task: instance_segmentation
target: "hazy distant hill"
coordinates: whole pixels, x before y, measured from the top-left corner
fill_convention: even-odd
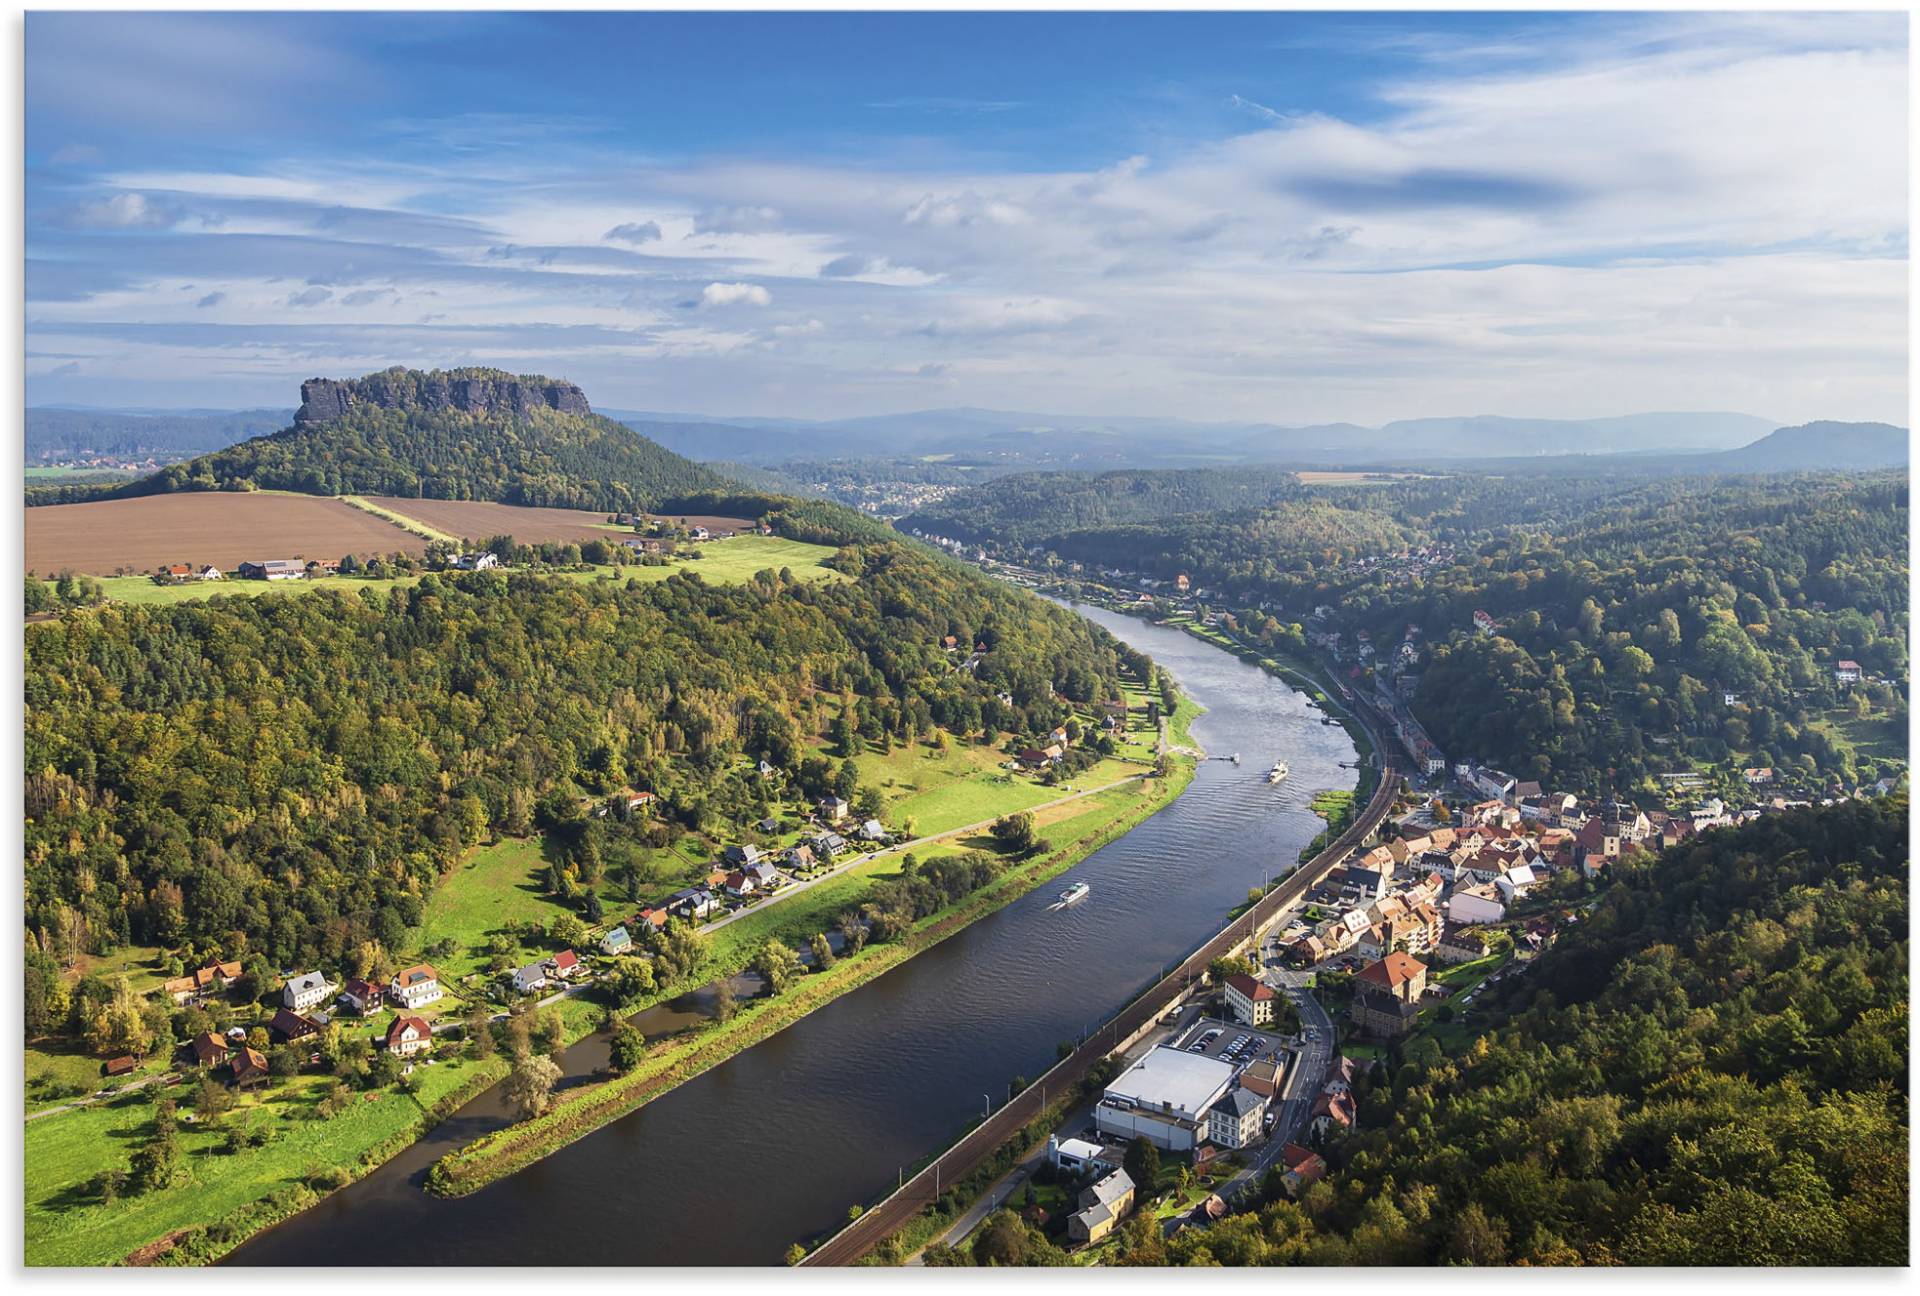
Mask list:
[[[1909,462],[1909,430],[1882,423],[1854,423],[1822,421],[1779,429],[1751,444],[1711,457],[1718,471],[1747,472],[1773,472],[1906,467]]]
[[[292,411],[265,409],[234,411],[123,411],[38,407],[25,410],[25,458],[29,464],[73,461],[96,456],[126,460],[171,459],[209,452],[287,425]]]
[[[116,493],[127,495],[187,490],[276,489],[315,494],[361,493],[613,510],[645,508],[662,499],[729,485],[720,475],[646,440],[621,423],[592,412],[582,391],[573,383],[488,369],[421,372],[396,368],[349,381],[309,379],[291,427],[162,470]]]
[[[735,418],[621,412],[630,426],[675,451],[705,461],[772,463],[799,457],[919,457],[957,455],[987,463],[1092,470],[1126,467],[1193,467],[1239,463],[1361,465],[1409,459],[1474,459],[1586,454],[1692,453],[1732,449],[1762,437],[1778,425],[1773,421],[1737,413],[1651,413],[1590,420],[1521,419],[1491,416],[1405,420],[1374,428],[1348,423],[1295,426],[1248,423],[1206,423],[1161,417],[1083,416],[957,408],[824,421]]]

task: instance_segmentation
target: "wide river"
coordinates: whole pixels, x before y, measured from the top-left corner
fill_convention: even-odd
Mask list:
[[[375,1173],[242,1246],[229,1263],[272,1265],[391,1264],[397,1255],[416,1265],[611,1265],[778,1264],[790,1243],[822,1233],[892,1186],[899,1171],[949,1143],[1015,1075],[1037,1076],[1052,1064],[1058,1043],[1082,1035],[1219,929],[1250,888],[1292,863],[1324,824],[1306,808],[1315,790],[1352,787],[1355,752],[1343,728],[1321,724],[1316,706],[1279,680],[1185,633],[1086,607],[1083,613],[1168,668],[1206,711],[1191,732],[1211,757],[1242,753],[1243,764],[1207,759],[1187,792],[1166,809],[1047,885],[736,1057],[539,1163],[462,1200],[437,1200],[420,1185],[436,1157],[501,1119],[492,1093],[482,1097]],[[1092,893],[1075,907],[1049,911],[1059,889],[1086,881]],[[1276,757],[1289,761],[1292,777],[1274,787],[1264,777]]]

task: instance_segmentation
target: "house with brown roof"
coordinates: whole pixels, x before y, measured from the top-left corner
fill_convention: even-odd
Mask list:
[[[1324,1092],[1317,1096],[1310,1115],[1310,1126],[1315,1132],[1324,1136],[1331,1128],[1349,1129],[1355,1125],[1357,1110],[1351,1093],[1347,1091],[1335,1092]]]
[[[1424,964],[1404,953],[1395,951],[1362,969],[1356,976],[1350,1014],[1358,1030],[1378,1036],[1392,1038],[1411,1032],[1416,1022],[1419,1002],[1426,987],[1427,970]]]
[[[1283,1170],[1283,1179],[1289,1189],[1296,1193],[1305,1189],[1325,1176],[1328,1168],[1323,1158],[1309,1149],[1290,1142],[1282,1150],[1281,1159]]]
[[[122,1055],[104,1062],[102,1070],[104,1076],[111,1078],[132,1073],[138,1064],[131,1055]]]
[[[233,1052],[229,1063],[234,1084],[241,1089],[253,1088],[265,1083],[270,1075],[265,1055],[250,1046],[242,1045]]]
[[[205,1067],[213,1067],[226,1063],[229,1050],[226,1040],[210,1032],[202,1032],[190,1041],[188,1047],[196,1064]]]
[[[405,969],[394,976],[388,988],[387,995],[391,1002],[411,1010],[439,1000],[445,994],[437,973],[430,965],[420,964]]]
[[[398,1015],[391,1025],[385,1039],[387,1049],[398,1057],[410,1057],[420,1052],[430,1050],[432,1046],[432,1037],[430,1025],[422,1018],[410,1015]]]
[[[383,987],[365,978],[354,978],[346,983],[341,992],[341,996],[355,1012],[362,1016],[367,1016],[380,1010],[384,997]]]
[[[318,1034],[319,1028],[316,1022],[282,1007],[277,1009],[269,1025],[269,1031],[283,1042],[290,1043]]]
[[[1274,1018],[1277,995],[1271,986],[1247,974],[1235,974],[1226,978],[1224,985],[1224,996],[1227,1005],[1236,1020],[1242,1024],[1260,1026],[1271,1024]]]

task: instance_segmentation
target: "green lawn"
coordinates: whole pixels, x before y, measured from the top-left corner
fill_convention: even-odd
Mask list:
[[[422,1118],[423,1109],[470,1078],[478,1064],[453,1061],[415,1070],[422,1086],[418,1099],[390,1090],[325,1122],[309,1115],[326,1082],[318,1077],[298,1079],[248,1095],[223,1121],[258,1119],[273,1135],[266,1147],[232,1157],[216,1151],[221,1134],[182,1123],[179,1129],[187,1182],[171,1188],[102,1204],[82,1187],[105,1168],[124,1165],[151,1129],[153,1106],[137,1096],[28,1123],[25,1128],[25,1260],[30,1266],[113,1264],[137,1248],[182,1228],[230,1217],[262,1197],[325,1167],[353,1167],[368,1151],[403,1135]],[[174,1090],[184,1112],[191,1110],[185,1089]]]
[[[1909,758],[1906,729],[1885,716],[1876,714],[1857,718],[1844,708],[1835,708],[1826,713],[1813,725],[1834,740],[1837,747],[1876,761],[1897,760],[1905,763]]]
[[[190,581],[174,585],[160,585],[143,576],[112,576],[96,578],[110,600],[131,604],[160,605],[207,599],[215,595],[254,597],[270,594],[294,594],[329,588],[345,591],[368,589],[382,592],[396,586],[410,586],[417,583],[419,576],[407,576],[386,580],[333,576],[293,581],[267,581],[230,578],[215,582]]]
[[[437,887],[427,904],[415,946],[422,951],[448,939],[459,946],[455,953],[435,956],[437,969],[452,979],[482,970],[491,957],[484,948],[493,935],[514,923],[530,920],[543,925],[569,910],[546,895],[539,876],[547,866],[540,838],[508,839],[478,849]]]
[[[581,581],[638,579],[644,582],[659,582],[682,570],[697,572],[704,580],[721,585],[747,582],[759,571],[789,569],[795,578],[804,581],[841,581],[848,577],[823,565],[836,551],[833,547],[769,536],[748,535],[715,541],[687,542],[687,548],[698,550],[702,556],[698,560],[675,557],[666,565],[598,567],[585,571],[563,573],[567,578]]]
[[[72,1101],[108,1086],[117,1087],[166,1070],[169,1062],[164,1058],[144,1059],[132,1074],[107,1079],[102,1073],[102,1059],[84,1052],[70,1042],[47,1040],[28,1045],[25,1050],[26,1111],[31,1112]]]

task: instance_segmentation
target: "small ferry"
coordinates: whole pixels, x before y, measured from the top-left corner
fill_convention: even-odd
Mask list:
[[[1271,784],[1278,784],[1289,776],[1290,768],[1284,760],[1275,762],[1267,776],[1267,781]]]
[[[1084,898],[1090,891],[1089,885],[1085,883],[1076,883],[1059,894],[1059,901],[1062,906],[1070,905]]]

